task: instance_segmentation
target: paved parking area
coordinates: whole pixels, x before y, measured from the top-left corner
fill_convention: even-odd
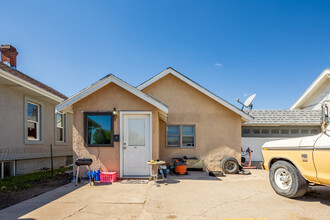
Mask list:
[[[156,187],[151,183],[147,184],[126,184],[116,183],[112,185],[90,186],[86,184],[76,188],[73,184],[69,184],[47,193],[0,211],[0,219],[71,219],[179,219],[284,219],[317,220],[330,218],[330,187],[314,187],[306,197],[296,200],[284,198],[274,193],[268,182],[268,172],[261,170],[251,170],[253,175],[229,175],[220,178],[210,177],[203,173],[191,173],[191,175],[179,177],[173,175],[169,179],[169,184]]]

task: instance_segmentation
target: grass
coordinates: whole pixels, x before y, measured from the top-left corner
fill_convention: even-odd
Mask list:
[[[32,187],[34,183],[35,183],[44,179],[48,179],[60,174],[64,174],[65,171],[72,169],[72,167],[63,167],[65,168],[54,169],[54,174],[52,177],[51,170],[41,171],[22,175],[10,177],[8,177],[2,180],[0,180],[0,192],[15,192],[27,189]]]

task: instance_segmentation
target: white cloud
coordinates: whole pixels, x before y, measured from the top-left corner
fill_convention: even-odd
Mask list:
[[[219,63],[216,63],[213,65],[221,67],[223,65]]]

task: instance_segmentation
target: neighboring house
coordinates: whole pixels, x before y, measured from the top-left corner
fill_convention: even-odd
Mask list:
[[[16,70],[16,57],[18,53],[14,47],[10,45],[1,45],[0,49],[1,53],[0,72],[0,124],[2,125],[0,135],[0,177],[12,176],[18,174],[23,174],[39,170],[43,168],[50,168],[50,144],[53,144],[54,167],[60,167],[72,162],[72,139],[71,135],[72,131],[72,118],[69,114],[55,113],[55,106],[67,97],[46,85]]]
[[[262,162],[263,160],[261,148],[264,143],[268,141],[297,137],[313,135],[317,134],[321,132],[321,111],[319,110],[251,110],[250,115],[255,118],[253,122],[249,122],[243,123],[242,128],[242,149],[245,150],[249,147],[253,152],[252,157],[252,161],[258,162]],[[244,158],[249,159],[249,157],[247,156]]]
[[[220,160],[223,156],[232,156],[240,160],[241,150],[241,122],[253,120],[249,115],[205,89],[172,68],[168,68],[159,74],[137,87],[132,86],[113,75],[109,75],[56,106],[59,111],[73,113],[73,143],[74,159],[78,157],[85,157],[93,159],[92,169],[100,167],[103,171],[116,171],[119,176],[148,176],[151,168],[145,163],[152,159],[159,159],[171,162],[172,158],[185,156],[190,157],[198,157],[204,160],[205,165],[211,170],[219,170]]]
[[[293,105],[289,110],[254,110],[249,114],[254,118],[254,122],[243,123],[242,128],[242,147],[245,151],[248,147],[253,150],[252,161],[262,162],[263,160],[261,149],[262,146],[265,142],[280,139],[313,135],[317,134],[321,132],[321,104],[326,100],[330,100],[330,69],[325,69],[303,94]]]

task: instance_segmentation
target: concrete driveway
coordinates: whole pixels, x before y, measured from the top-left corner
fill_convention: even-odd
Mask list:
[[[306,197],[295,200],[282,197],[275,194],[268,182],[268,172],[261,170],[251,170],[253,174],[248,176],[238,175],[229,175],[220,178],[210,177],[203,173],[191,173],[191,175],[179,177],[173,175],[169,179],[169,184],[156,187],[151,184],[122,184],[117,182],[112,185],[92,186],[84,184],[77,188],[73,184],[69,184],[47,193],[0,211],[0,219],[83,219],[184,219],[291,219],[298,219],[302,220],[313,219],[317,220],[324,219],[330,219],[330,187],[314,187]]]

